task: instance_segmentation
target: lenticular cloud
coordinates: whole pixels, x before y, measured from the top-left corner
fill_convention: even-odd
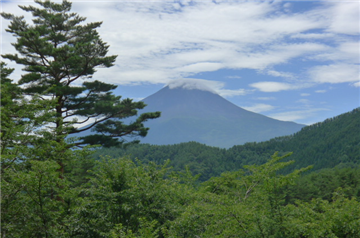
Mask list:
[[[190,90],[197,90],[208,91],[217,94],[217,92],[213,89],[220,88],[224,85],[219,85],[221,84],[220,82],[212,81],[201,79],[188,78],[184,78],[182,79],[174,80],[170,81],[168,85],[167,86],[171,89],[178,88],[182,88]]]

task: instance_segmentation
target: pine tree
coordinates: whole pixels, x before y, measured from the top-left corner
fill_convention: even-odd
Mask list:
[[[53,114],[47,123],[47,129],[52,135],[52,140],[58,142],[64,142],[67,135],[76,134],[84,131],[93,130],[94,134],[82,137],[76,141],[67,144],[67,148],[79,146],[99,144],[103,146],[119,146],[126,142],[123,136],[132,137],[145,137],[148,130],[143,124],[146,120],[160,117],[160,112],[144,113],[139,116],[129,124],[124,124],[121,119],[137,116],[137,111],[147,106],[142,102],[134,102],[130,99],[121,99],[121,96],[115,96],[112,92],[117,86],[92,79],[97,67],[103,67],[108,68],[114,65],[116,55],[107,56],[109,46],[102,41],[96,29],[101,26],[101,22],[82,24],[86,19],[71,11],[71,3],[65,0],[61,3],[56,3],[36,0],[35,2],[42,7],[38,8],[31,6],[18,6],[23,10],[33,14],[33,24],[29,24],[25,21],[23,16],[17,16],[7,13],[0,13],[4,18],[11,21],[6,31],[13,34],[17,40],[13,45],[19,54],[6,54],[1,56],[24,66],[23,70],[28,72],[21,77],[18,83],[22,89],[22,93],[28,97],[38,97],[54,106],[50,110]],[[48,112],[37,113],[41,115]]]
[[[49,134],[44,127],[54,113],[50,112],[45,114],[41,112],[51,110],[52,105],[51,102],[42,100],[38,97],[26,98],[22,94],[22,89],[9,78],[14,69],[7,68],[5,62],[0,62],[1,80],[1,131],[0,136],[1,140],[1,172],[15,162],[19,163],[26,160],[29,156],[30,152],[34,146],[39,144],[40,140],[44,141],[44,133]]]
[[[7,167],[17,159],[17,154],[21,152],[16,148],[16,144],[17,136],[19,131],[24,131],[24,127],[18,128],[18,121],[13,117],[21,108],[17,102],[15,101],[20,99],[20,88],[18,88],[16,84],[13,83],[9,76],[15,69],[7,68],[5,62],[0,62],[1,84],[1,95],[0,93],[1,99],[1,134],[0,132],[1,152],[2,157],[1,164],[1,168]]]

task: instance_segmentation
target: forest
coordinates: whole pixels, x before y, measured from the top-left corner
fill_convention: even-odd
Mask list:
[[[305,127],[300,131],[292,135],[275,138],[268,141],[256,143],[247,143],[243,145],[238,145],[228,149],[207,146],[196,142],[185,143],[170,145],[156,145],[142,144],[132,145],[125,148],[103,148],[94,153],[94,158],[98,159],[103,155],[108,155],[114,158],[125,156],[129,156],[133,159],[137,158],[143,162],[149,162],[162,163],[168,159],[171,160],[170,164],[175,170],[182,171],[187,165],[193,174],[201,174],[199,181],[205,181],[214,176],[219,176],[222,172],[240,169],[243,165],[258,164],[265,163],[272,154],[277,151],[281,154],[293,152],[291,159],[296,162],[281,171],[284,173],[288,173],[295,169],[299,169],[311,165],[313,166],[312,172],[320,169],[329,168],[355,167],[359,165],[360,161],[360,108],[357,108],[352,111],[310,126]]]
[[[81,24],[86,19],[71,11],[71,2],[35,1],[38,6],[19,6],[23,10],[33,14],[33,24],[29,24],[23,17],[1,12],[3,18],[10,21],[7,31],[17,39],[13,45],[19,54],[3,54],[3,58],[21,64],[25,73],[17,80],[11,78],[13,70],[1,61],[1,237],[106,237],[115,238],[154,237],[327,237],[358,237],[360,230],[359,108],[350,112],[306,128],[294,135],[259,143],[248,143],[225,150],[192,142],[168,146],[159,146],[136,144],[137,140],[128,142],[121,138],[126,135],[145,137],[149,129],[142,122],[158,118],[161,112],[151,112],[138,115],[136,111],[145,107],[144,103],[122,98],[111,93],[117,86],[91,79],[97,67],[109,68],[113,66],[117,56],[107,56],[109,46],[102,41],[96,29],[101,26],[101,22]],[[79,137],[68,137],[87,130],[93,130],[95,134]],[[137,120],[128,124],[122,123],[122,119],[137,115]]]

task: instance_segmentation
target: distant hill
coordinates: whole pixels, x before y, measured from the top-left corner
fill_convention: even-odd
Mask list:
[[[231,171],[239,169],[244,165],[251,164],[261,164],[268,160],[271,155],[277,150],[281,153],[292,152],[294,154],[288,158],[297,162],[290,166],[285,172],[310,165],[315,165],[312,171],[324,168],[341,167],[349,167],[360,164],[360,107],[352,111],[310,126],[305,127],[300,131],[290,136],[278,137],[265,142],[255,143],[247,143],[243,145],[234,146],[228,149],[223,149],[216,147],[207,146],[196,142],[183,143],[172,145],[157,145],[141,144],[132,146],[125,149],[120,149],[112,148],[99,150],[94,156],[105,155],[109,155],[115,157],[129,155],[133,158],[137,158],[144,162],[153,161],[157,163],[162,163],[169,158],[173,167],[178,170],[183,170],[187,164],[194,174],[202,173],[201,180],[206,180],[211,177],[220,175],[223,171]]]
[[[183,142],[196,141],[207,145],[225,148],[243,144],[247,142],[256,142],[265,141],[275,137],[292,134],[300,130],[304,125],[272,119],[263,115],[248,111],[235,105],[213,92],[197,89],[188,89],[181,87],[171,88],[168,85],[159,91],[143,100],[148,105],[141,112],[161,111],[162,114],[160,118],[146,122],[144,125],[150,128],[147,136],[140,141],[146,143],[158,145],[164,145],[175,144]]]
[[[251,150],[258,151],[259,155],[262,152],[273,153],[274,151],[287,152],[294,152],[290,159],[297,162],[288,168],[290,170],[296,169],[310,165],[314,165],[314,170],[325,168],[331,168],[337,166],[349,166],[360,163],[360,107],[352,111],[333,118],[326,119],[325,121],[305,127],[299,132],[292,135],[272,139],[266,142],[250,144],[245,145]],[[227,151],[234,155],[239,155],[243,151],[244,147],[239,146],[235,146]],[[245,162],[243,157],[244,164],[253,162],[250,158]]]

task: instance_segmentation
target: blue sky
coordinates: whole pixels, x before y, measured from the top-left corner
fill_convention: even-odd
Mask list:
[[[179,1],[114,1],[80,1],[73,1],[73,10],[86,18],[88,22],[103,21],[103,25],[98,30],[103,40],[110,45],[109,55],[118,55],[116,65],[109,69],[99,69],[93,78],[119,85],[115,93],[138,100],[147,97],[169,84],[188,83],[196,88],[214,91],[240,107],[278,119],[306,124],[315,123],[351,110],[359,106],[360,85],[359,78],[359,0],[339,1]],[[34,4],[30,1],[2,1],[2,11],[24,16],[30,21],[31,17],[16,6]],[[10,44],[15,39],[4,31],[9,21],[1,20],[1,54],[15,52]],[[13,78],[18,79],[21,74],[21,68],[8,62],[9,66],[16,68]]]

